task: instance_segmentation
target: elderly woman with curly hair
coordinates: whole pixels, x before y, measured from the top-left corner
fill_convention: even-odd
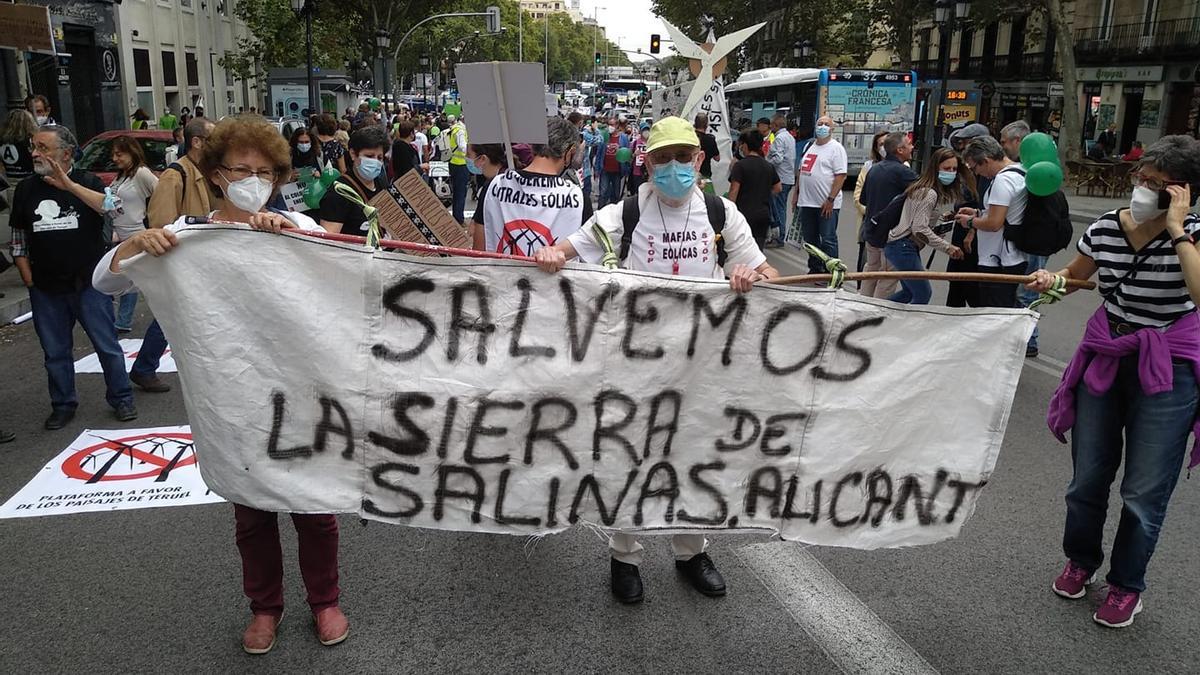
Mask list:
[[[1068,600],[1083,598],[1104,560],[1103,538],[1111,487],[1123,462],[1120,490],[1122,508],[1109,560],[1107,597],[1092,616],[1097,623],[1114,628],[1129,626],[1143,607],[1145,576],[1185,456],[1188,432],[1200,432],[1197,409],[1200,398],[1200,322],[1195,305],[1200,301],[1200,255],[1195,238],[1200,219],[1189,211],[1200,191],[1200,141],[1180,135],[1163,137],[1147,149],[1132,176],[1134,188],[1129,206],[1104,214],[1084,232],[1077,245],[1078,256],[1056,275],[1039,269],[1028,289],[1044,292],[1068,279],[1084,280],[1097,275],[1103,302],[1089,321],[1082,340],[1051,401],[1048,423],[1060,441],[1071,430],[1073,476],[1065,494],[1067,508],[1063,547],[1068,562],[1051,589]],[[1200,463],[1200,447],[1193,447],[1190,466]]]
[[[321,229],[312,219],[302,214],[264,211],[267,202],[291,176],[291,150],[288,143],[266,120],[238,116],[224,119],[216,125],[206,141],[198,168],[224,197],[221,207],[209,215],[214,219],[248,223],[256,229],[278,232],[284,228]],[[243,589],[249,600],[253,617],[243,636],[243,649],[250,654],[264,654],[273,647],[278,625],[283,613],[283,564],[277,514],[234,503],[236,539],[242,562]],[[322,645],[334,645],[347,638],[350,625],[338,606],[338,526],[334,515],[292,513],[291,517],[299,539],[299,565],[316,625],[316,634]],[[105,293],[119,292],[132,284],[121,271],[121,263],[140,252],[162,256],[179,244],[174,231],[186,224],[186,216],[165,228],[144,230],[126,240],[100,260],[93,277],[93,286]]]

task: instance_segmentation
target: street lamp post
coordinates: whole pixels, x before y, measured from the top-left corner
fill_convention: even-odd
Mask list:
[[[428,103],[427,92],[427,86],[428,82],[427,77],[428,73],[427,71],[430,63],[428,54],[422,53],[419,58],[419,66],[421,67],[422,75],[422,101]]]
[[[922,150],[922,165],[931,156],[940,123],[940,113],[943,106],[949,72],[949,57],[950,43],[955,25],[965,22],[969,14],[971,0],[938,0],[935,5],[935,22],[939,27],[938,74],[938,84],[933,93],[926,101],[926,129],[924,146]]]
[[[319,96],[314,96],[313,61],[312,16],[316,8],[316,0],[291,0],[291,8],[298,18],[303,18],[305,23],[306,43],[306,73],[308,108],[308,115],[312,115],[316,110],[314,104],[319,101]]]
[[[798,65],[806,65],[814,52],[814,44],[809,40],[805,39],[796,41],[793,46],[793,56]]]
[[[387,102],[389,98],[390,90],[390,86],[388,66],[388,55],[387,51],[390,46],[390,35],[385,29],[379,29],[376,34],[376,44],[378,48],[378,55],[382,62],[383,88],[382,87],[385,113],[386,114],[387,108]]]

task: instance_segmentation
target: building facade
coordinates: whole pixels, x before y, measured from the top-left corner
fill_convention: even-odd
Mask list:
[[[119,17],[123,38],[121,42],[122,81],[125,95],[122,105],[128,115],[138,108],[144,109],[155,123],[167,107],[177,115],[183,105],[193,109],[202,104],[207,117],[216,119],[252,106],[262,108],[268,92],[258,90],[254,82],[238,80],[218,62],[227,54],[236,49],[238,40],[249,35],[246,26],[233,16],[233,0],[124,0],[119,7]]]
[[[569,13],[572,9],[565,0],[520,0],[520,6],[521,10],[528,14],[534,19],[539,20],[543,19],[550,14],[563,13]],[[578,13],[578,7],[574,10]]]
[[[52,108],[52,117],[59,123],[72,129],[82,143],[103,130],[127,126],[129,113],[125,111],[121,86],[122,66],[119,56],[119,35],[117,7],[108,0],[22,0],[21,4],[43,6],[49,9],[55,55],[0,49],[0,84],[4,97],[5,110],[22,107],[26,95],[45,95]]]

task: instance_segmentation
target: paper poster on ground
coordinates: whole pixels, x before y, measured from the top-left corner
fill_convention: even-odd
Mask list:
[[[206,487],[199,471],[190,428],[186,425],[139,429],[85,430],[69,446],[50,461],[17,493],[0,506],[0,518],[15,518],[215,503],[223,500]]]
[[[119,341],[124,354],[126,371],[130,370],[140,351],[143,341],[142,339],[136,339],[126,338]],[[103,373],[98,355],[93,352],[77,360],[74,365],[75,373]],[[157,373],[172,373],[177,372],[176,365],[169,346],[161,359]]]

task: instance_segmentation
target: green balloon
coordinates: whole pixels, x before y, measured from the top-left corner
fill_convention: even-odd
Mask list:
[[[1063,182],[1063,171],[1057,163],[1042,161],[1029,166],[1026,176],[1026,187],[1031,194],[1043,197],[1053,194],[1058,191]]]
[[[1022,164],[1029,167],[1042,162],[1049,162],[1058,166],[1059,160],[1057,148],[1052,137],[1047,134],[1038,132],[1030,134],[1023,139],[1020,145],[1020,156]]]
[[[303,194],[304,203],[310,209],[315,209],[319,208],[321,202],[328,189],[320,181],[314,181],[308,183],[304,189]]]
[[[323,170],[320,175],[320,184],[326,188],[330,187],[341,175],[339,171],[330,167]]]
[[[619,148],[616,153],[616,158],[619,163],[629,163],[632,159],[632,150],[629,148]]]
[[[376,98],[377,97],[373,97],[368,100],[370,110],[375,111],[379,110],[381,104],[380,99]]]
[[[605,128],[601,133],[603,144],[608,144],[610,137],[610,133]]]

